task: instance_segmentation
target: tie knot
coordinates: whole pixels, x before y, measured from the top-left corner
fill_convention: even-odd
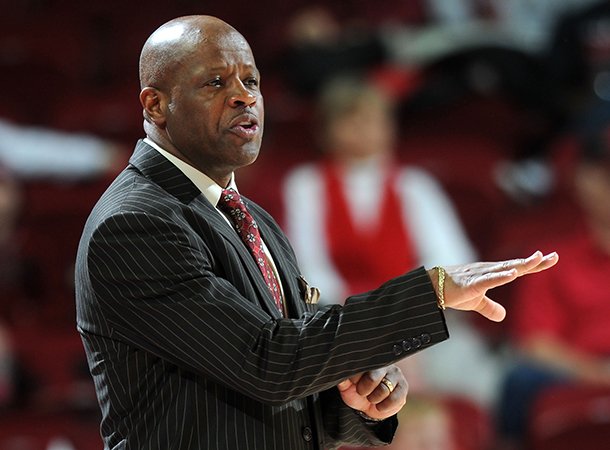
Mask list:
[[[237,191],[231,188],[223,189],[217,208],[229,216],[238,231],[250,227],[257,228],[254,220],[248,211],[243,200]]]
[[[233,209],[245,209],[245,206],[241,197],[239,193],[232,188],[223,189],[218,206],[220,209],[225,211]]]

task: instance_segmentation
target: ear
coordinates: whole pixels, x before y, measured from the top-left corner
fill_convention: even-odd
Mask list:
[[[164,128],[166,123],[164,103],[165,101],[164,93],[153,87],[146,87],[141,90],[139,98],[143,109],[144,118],[155,125],[160,128]]]

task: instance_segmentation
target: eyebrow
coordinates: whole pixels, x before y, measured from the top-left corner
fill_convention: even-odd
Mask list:
[[[219,72],[223,71],[227,69],[228,65],[223,65],[225,66],[218,66],[202,69],[206,72]],[[243,64],[243,66],[247,69],[251,70],[258,75],[260,73],[256,66],[252,64]]]

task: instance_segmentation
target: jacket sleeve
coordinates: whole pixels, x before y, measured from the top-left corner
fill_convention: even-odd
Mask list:
[[[389,281],[377,289],[348,299],[345,306],[328,307],[296,319],[273,319],[260,307],[256,298],[248,298],[236,288],[236,280],[250,276],[239,261],[223,266],[215,255],[228,250],[215,241],[209,242],[169,218],[137,212],[122,212],[104,220],[92,233],[84,251],[85,267],[78,270],[77,281],[83,301],[92,303],[78,316],[81,332],[98,333],[127,343],[194,373],[208,376],[244,394],[267,404],[280,404],[334,387],[339,381],[356,373],[384,366],[448,337],[443,316],[436,304],[436,298],[426,271],[419,269]]]

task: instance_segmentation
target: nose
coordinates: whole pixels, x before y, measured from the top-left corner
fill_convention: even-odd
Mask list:
[[[257,101],[257,95],[249,90],[244,85],[241,81],[237,81],[234,85],[233,91],[231,93],[228,99],[228,102],[231,107],[244,107],[254,106]]]

